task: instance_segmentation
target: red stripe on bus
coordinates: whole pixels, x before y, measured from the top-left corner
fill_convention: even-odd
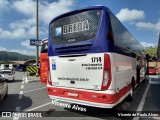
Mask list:
[[[115,103],[127,93],[129,92],[131,84],[128,84],[130,85],[124,87],[117,92],[113,94],[98,93],[96,92],[83,91],[79,90],[73,90],[65,88],[58,88],[52,87],[48,87],[48,94],[54,96],[62,97],[67,98],[79,100],[82,100],[91,102],[100,103],[113,104]],[[78,96],[69,96],[68,93],[78,94]]]

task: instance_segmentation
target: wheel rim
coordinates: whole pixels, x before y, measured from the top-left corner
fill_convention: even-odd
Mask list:
[[[133,87],[131,85],[131,97],[133,97]]]

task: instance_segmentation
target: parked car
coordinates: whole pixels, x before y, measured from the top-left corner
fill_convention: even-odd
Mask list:
[[[14,81],[15,77],[14,72],[12,70],[8,69],[3,69],[5,70],[0,70],[0,75],[7,81]]]
[[[0,101],[6,96],[8,95],[8,87],[7,83],[4,78],[0,75]]]
[[[149,67],[148,70],[149,74],[152,75],[156,75],[156,68],[154,67]]]

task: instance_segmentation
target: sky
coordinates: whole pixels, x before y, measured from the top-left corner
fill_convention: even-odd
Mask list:
[[[139,42],[145,47],[153,46],[157,46],[160,29],[160,0],[39,0],[39,39],[43,39],[48,37],[48,26],[50,21],[55,17],[63,13],[82,8],[95,5],[103,5],[109,8],[117,17],[122,23]],[[16,52],[27,55],[36,55],[36,49],[34,46],[30,46],[30,39],[36,39],[36,0],[0,0],[0,51],[5,51]]]

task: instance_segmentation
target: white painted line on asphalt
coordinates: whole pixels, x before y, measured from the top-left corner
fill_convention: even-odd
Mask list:
[[[23,91],[20,91],[19,99],[23,99],[22,98]]]
[[[30,109],[28,110],[25,111],[32,111],[37,109],[48,105],[52,103],[53,102],[49,102],[49,103],[44,104]]]
[[[24,87],[24,85],[21,85],[21,89],[25,88]]]
[[[145,100],[147,96],[148,91],[150,86],[150,84],[148,84],[146,89],[145,90],[144,95],[143,93],[142,99],[137,110],[138,111],[142,111],[145,101]]]
[[[27,84],[28,82],[28,77],[26,75],[26,79],[25,80]]]
[[[25,92],[29,92],[38,90],[48,88],[46,87],[41,87],[43,88],[31,89],[33,90],[22,91]]]
[[[16,113],[20,112],[20,107],[16,107],[15,111]],[[19,117],[13,117],[13,120],[19,120]]]
[[[16,107],[15,112],[20,112],[20,107]]]
[[[13,117],[13,120],[19,120],[19,117]]]
[[[145,100],[147,96],[148,91],[150,86],[150,84],[148,84],[146,89],[145,90],[144,94],[143,95],[140,103],[136,111],[139,111],[137,112],[142,111],[145,101]],[[134,117],[133,120],[139,120],[139,117]]]
[[[39,83],[39,80],[33,80],[27,79],[29,83],[30,82],[34,82],[38,81]]]

